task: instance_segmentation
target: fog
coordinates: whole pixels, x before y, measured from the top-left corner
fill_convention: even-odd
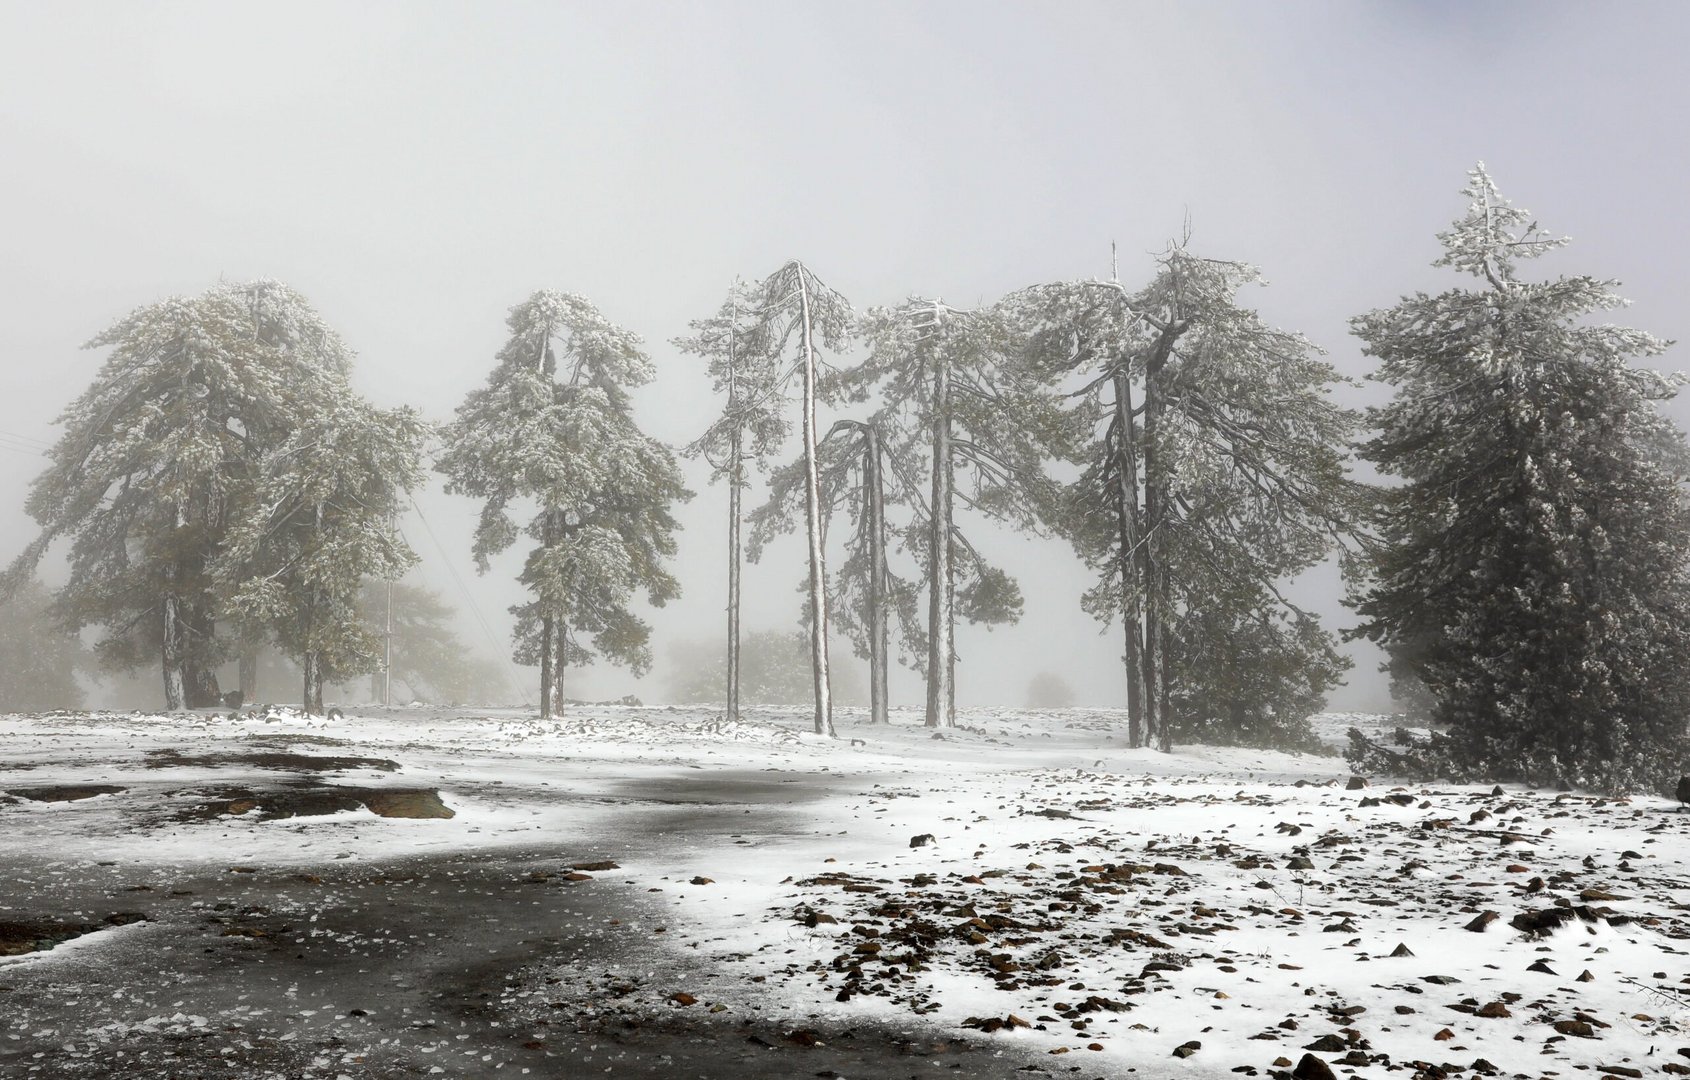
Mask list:
[[[79,346],[132,307],[227,280],[278,277],[304,293],[360,354],[354,382],[379,405],[412,404],[437,421],[487,375],[510,306],[540,287],[578,292],[645,338],[661,375],[635,397],[645,429],[676,445],[698,436],[715,409],[701,364],[668,343],[717,306],[729,284],[800,257],[861,308],[919,293],[971,305],[1036,282],[1108,274],[1113,241],[1124,281],[1148,279],[1151,253],[1188,228],[1196,252],[1259,264],[1273,284],[1244,297],[1272,321],[1307,333],[1349,377],[1369,372],[1346,320],[1412,290],[1449,288],[1434,235],[1461,212],[1464,171],[1483,158],[1505,193],[1575,244],[1533,269],[1619,278],[1633,303],[1623,320],[1668,337],[1683,337],[1689,280],[1683,188],[1690,129],[1681,56],[1690,14],[1682,5],[1430,4],[1407,4],[287,4],[0,5],[0,298],[0,462],[0,548],[9,560],[34,533],[21,505],[61,408],[87,385],[102,357]],[[1040,671],[1059,672],[1085,704],[1123,699],[1119,637],[1078,610],[1089,576],[1060,542],[982,529],[984,551],[1022,581],[1028,608],[1018,627],[958,629],[960,704],[1021,704]],[[659,667],[646,681],[605,666],[572,679],[571,696],[661,698],[670,643],[721,634],[726,549],[723,490],[688,462],[695,499],[681,510],[680,600],[652,614]],[[477,504],[441,493],[436,482],[404,525],[427,581],[462,611],[465,640],[494,654],[473,612],[491,625],[503,658],[519,553],[477,579],[468,552]],[[745,576],[747,629],[795,625],[801,545],[788,540]],[[1361,656],[1335,706],[1378,707],[1386,701],[1374,656]],[[1298,598],[1346,626],[1334,572],[1299,583]],[[893,682],[894,702],[917,699],[907,671]]]

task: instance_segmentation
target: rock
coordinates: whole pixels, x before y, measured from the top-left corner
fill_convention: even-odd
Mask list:
[[[31,801],[42,802],[61,802],[78,801],[103,795],[123,793],[128,789],[120,786],[103,784],[84,784],[80,785],[62,785],[16,788],[8,789],[12,795]]]
[[[1554,975],[1556,974],[1546,961],[1540,958],[1534,961],[1526,970],[1533,972]]]
[[[690,884],[700,886],[713,884],[714,880],[708,877],[701,875],[697,875],[690,879]]]
[[[1502,1001],[1493,1001],[1478,1009],[1475,1014],[1477,1017],[1494,1019],[1511,1017],[1512,1013]]]
[[[909,848],[919,848],[935,842],[935,838],[934,834],[928,833],[911,836],[909,843]]]
[[[573,863],[570,868],[575,871],[588,872],[600,872],[620,869],[619,864],[613,861],[605,860],[604,861]]]
[[[1499,913],[1488,910],[1483,912],[1467,923],[1463,929],[1468,931],[1480,933],[1484,932],[1490,924],[1500,919]]]
[[[696,1004],[698,999],[694,996],[685,992],[677,992],[670,995],[667,1000],[680,1007],[687,1007]]]
[[[1612,1065],[1598,1065],[1597,1070],[1602,1073],[1641,1080],[1643,1073],[1639,1070],[1631,1067]]]
[[[1577,976],[1575,981],[1583,983],[1593,982],[1595,979],[1594,975],[1586,968],[1579,976]]]
[[[1397,947],[1389,954],[1392,957],[1414,957],[1415,955],[1408,947],[1405,943],[1399,943]]]
[[[1346,789],[1351,791],[1365,789],[1368,785],[1366,778],[1358,775],[1353,775],[1347,780]]]
[[[1506,794],[1503,788],[1499,785],[1494,787],[1491,793],[1491,797],[1502,797]]]
[[[1594,1031],[1589,1023],[1578,1020],[1561,1020],[1553,1023],[1554,1030],[1559,1034],[1585,1038],[1596,1038]]]
[[[1336,1080],[1335,1075],[1329,1065],[1323,1060],[1311,1054],[1305,1054],[1297,1064],[1291,1074],[1294,1080]]]
[[[1322,1036],[1303,1048],[1308,1051],[1316,1051],[1332,1053],[1342,1052],[1348,1048],[1348,1044],[1341,1036],[1330,1033]]]
[[[1172,1056],[1183,1059],[1193,1056],[1197,1051],[1201,1049],[1201,1042],[1196,1040],[1191,1040],[1176,1048],[1173,1052]]]
[[[1437,1032],[1432,1038],[1436,1041],[1447,1041],[1452,1040],[1455,1036],[1453,1031],[1446,1027]]]
[[[358,796],[373,813],[385,818],[428,819],[449,819],[455,817],[455,811],[444,805],[437,791],[430,789],[396,790],[391,789],[364,789]]]

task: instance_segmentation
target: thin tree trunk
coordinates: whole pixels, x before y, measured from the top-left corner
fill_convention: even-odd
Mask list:
[[[320,715],[322,711],[320,698],[321,688],[320,653],[316,650],[306,650],[302,657],[302,674],[303,688],[302,692],[303,710],[309,715]]]
[[[1145,532],[1141,542],[1145,590],[1145,640],[1143,666],[1145,737],[1164,750],[1171,748],[1171,733],[1167,728],[1164,648],[1168,617],[1165,573],[1161,558],[1168,478],[1157,442],[1163,405],[1160,382],[1175,336],[1166,331],[1147,359],[1145,379],[1144,464],[1145,479],[1144,516]]]
[[[953,595],[951,588],[952,484],[949,401],[949,371],[936,339],[933,344],[933,456],[929,546],[929,645],[926,714],[926,727],[954,726],[954,716],[951,686],[954,673],[952,650]],[[942,314],[935,302],[933,336],[939,337]]]
[[[554,627],[552,618],[548,615],[542,615],[541,621],[540,666],[540,714],[542,719],[552,719],[556,715],[555,704],[552,698],[554,659],[554,647],[553,643]]]
[[[740,614],[741,556],[741,502],[743,482],[742,442],[740,433],[736,428],[732,437],[729,479],[729,539],[726,716],[730,721],[739,719],[740,691]]]
[[[566,658],[567,629],[562,618],[552,620],[551,634],[552,640],[552,651],[549,683],[543,694],[550,700],[553,711],[551,717],[562,716],[564,702],[563,687]]]
[[[868,629],[870,640],[871,684],[871,724],[889,724],[889,614],[886,593],[886,527],[878,432],[872,424],[866,424],[864,474],[867,489],[868,541],[870,548],[870,584],[868,596]]]
[[[166,591],[163,607],[162,674],[164,686],[166,711],[174,712],[182,709],[186,700],[183,664],[184,644],[182,636],[181,602],[176,591],[179,575],[177,566],[173,561],[166,570]],[[179,504],[176,509],[175,522],[178,531],[185,523],[185,515]]]
[[[1143,637],[1142,606],[1140,600],[1143,583],[1141,553],[1139,549],[1139,499],[1136,421],[1133,417],[1130,372],[1123,370],[1115,375],[1115,423],[1117,435],[1117,516],[1120,535],[1120,564],[1127,686],[1128,731],[1129,745],[1135,748],[1144,744],[1142,651]]]
[[[806,478],[806,516],[809,550],[809,595],[812,666],[815,701],[814,731],[818,734],[835,735],[832,719],[827,647],[827,611],[818,468],[816,447],[817,373],[813,345],[807,272],[799,272],[804,373],[802,432]]]

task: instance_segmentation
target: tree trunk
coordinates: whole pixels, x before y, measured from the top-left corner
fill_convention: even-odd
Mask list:
[[[1130,746],[1136,748],[1144,744],[1142,674],[1143,628],[1141,596],[1143,582],[1142,553],[1139,549],[1139,496],[1136,422],[1133,416],[1130,372],[1124,369],[1115,374],[1115,406],[1117,493],[1117,520],[1120,536],[1120,567],[1127,685],[1128,737]]]
[[[302,656],[303,710],[310,715],[320,715],[322,711],[321,697],[322,679],[320,653],[316,650],[306,650]]]
[[[183,647],[181,625],[179,615],[180,601],[174,593],[167,593],[164,599],[163,617],[162,671],[165,699],[164,709],[168,712],[180,711],[185,705],[185,687],[182,657]]]
[[[566,650],[567,630],[562,618],[551,619],[551,653],[548,685],[543,689],[543,696],[550,701],[552,710],[549,718],[560,717],[563,712],[564,698],[563,691],[564,675],[566,664]]]
[[[1165,751],[1171,748],[1171,732],[1167,730],[1164,650],[1168,618],[1167,580],[1161,557],[1167,493],[1167,473],[1157,442],[1162,410],[1161,378],[1177,335],[1170,326],[1147,358],[1145,378],[1144,463],[1145,483],[1143,537],[1141,541],[1145,591],[1145,621],[1143,675],[1145,738]]]
[[[250,705],[258,701],[258,686],[259,652],[257,646],[247,645],[242,648],[239,660],[239,688],[243,703]]]
[[[215,708],[221,706],[221,694],[217,674],[208,662],[215,633],[215,622],[204,603],[185,605],[185,632],[183,670],[185,699],[188,708]]]
[[[556,715],[555,706],[552,696],[554,661],[554,648],[553,644],[554,626],[552,618],[548,615],[541,617],[540,669],[540,715],[542,719],[552,719]]]
[[[732,437],[729,477],[729,539],[726,713],[728,720],[737,720],[739,716],[740,694],[740,594],[741,572],[741,499],[744,482],[741,434],[736,428]]]
[[[171,713],[184,708],[186,697],[184,674],[185,643],[183,637],[181,602],[177,592],[179,569],[174,560],[165,570],[166,586],[163,608],[162,670],[165,698],[165,710]],[[175,512],[175,524],[178,531],[186,521],[183,509],[178,505]]]
[[[929,651],[927,673],[926,727],[954,726],[954,716],[951,686],[954,673],[952,654],[953,597],[951,576],[952,484],[949,401],[949,374],[944,355],[935,342],[933,356],[933,455],[929,545]],[[938,337],[942,315],[935,302],[933,336]]]
[[[806,479],[806,517],[809,552],[809,595],[812,666],[815,703],[814,729],[817,734],[834,735],[831,706],[827,648],[827,611],[818,468],[816,447],[817,373],[813,345],[807,272],[799,272],[804,370],[802,433]]]
[[[868,630],[870,641],[871,684],[871,724],[889,724],[889,614],[886,593],[886,527],[878,432],[871,423],[865,426],[864,478],[867,489],[867,541],[870,547],[870,583],[868,595]]]

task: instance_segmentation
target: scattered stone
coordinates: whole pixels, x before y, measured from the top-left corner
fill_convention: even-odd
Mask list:
[[[586,872],[602,872],[620,869],[619,864],[613,861],[605,860],[603,861],[573,863],[570,868],[575,871]]]
[[[1191,1040],[1174,1049],[1172,1056],[1183,1059],[1193,1056],[1197,1051],[1201,1049],[1201,1042],[1196,1040]]]
[[[680,1007],[688,1007],[697,1003],[698,999],[695,996],[685,992],[677,992],[669,995],[668,1001]]]
[[[1291,1074],[1294,1080],[1336,1080],[1335,1075],[1329,1065],[1323,1060],[1311,1054],[1305,1054],[1299,1061]]]
[[[931,833],[925,833],[912,836],[909,841],[909,848],[919,848],[935,842],[935,836]]]
[[[1472,932],[1483,933],[1491,923],[1497,921],[1500,917],[1496,911],[1486,910],[1465,925],[1464,929]]]
[[[1502,1001],[1493,1001],[1477,1009],[1475,1015],[1479,1017],[1495,1019],[1512,1017],[1512,1013]]]
[[[1584,1038],[1596,1038],[1594,1031],[1589,1023],[1579,1020],[1561,1020],[1553,1023],[1554,1030],[1560,1034]]]
[[[714,879],[701,875],[697,875],[690,879],[690,884],[697,886],[709,885],[714,883]]]

